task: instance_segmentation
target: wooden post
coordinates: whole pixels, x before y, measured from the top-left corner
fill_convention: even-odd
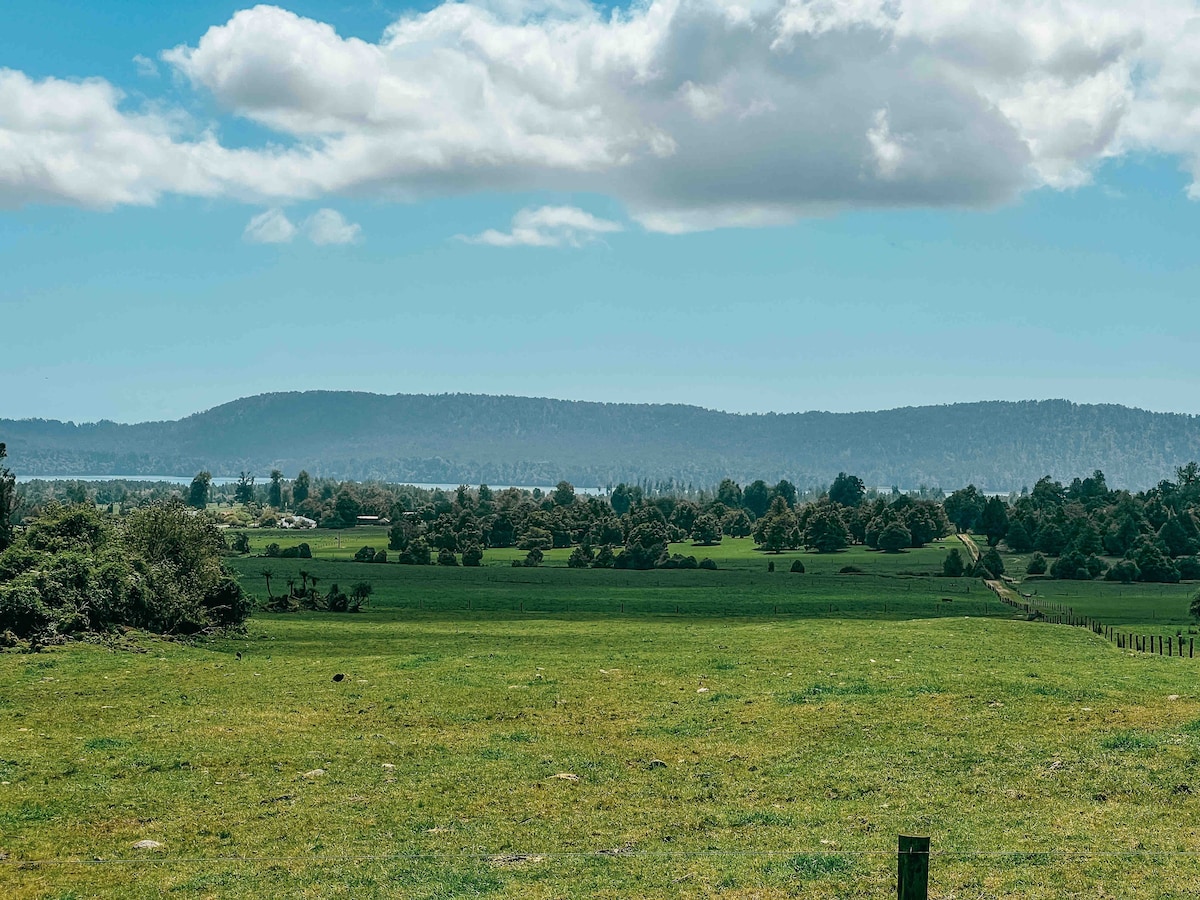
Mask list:
[[[928,885],[930,838],[900,835],[898,843],[898,869],[897,894],[898,900],[928,900]]]
[[[1194,638],[1189,638],[1189,658],[1194,658]]]

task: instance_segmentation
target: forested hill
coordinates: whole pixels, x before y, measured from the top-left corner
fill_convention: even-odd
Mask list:
[[[940,486],[950,490],[971,482],[986,490],[1016,490],[1047,474],[1063,480],[1101,468],[1112,486],[1144,488],[1172,475],[1176,466],[1200,457],[1200,417],[1155,413],[1113,405],[1079,405],[1064,401],[986,402],[859,413],[731,414],[682,405],[611,404],[479,395],[381,395],[345,392],[272,393],[238,400],[177,421],[124,425],[107,422],[80,425],[44,420],[0,420],[0,440],[8,443],[11,467],[19,475],[192,474],[203,468],[218,476],[280,468],[290,477],[303,467],[314,475],[358,479],[448,483],[552,484],[563,478],[584,487],[647,479],[710,487],[726,476],[741,480],[786,478],[803,487],[829,482],[840,470],[860,475],[868,485]]]

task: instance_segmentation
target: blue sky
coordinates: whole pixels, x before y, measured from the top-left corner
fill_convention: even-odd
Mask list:
[[[1026,92],[944,50],[949,25],[911,9],[911,21],[817,22],[809,16],[767,49],[747,48],[726,8],[684,4],[656,36],[658,56],[631,81],[623,70],[519,71],[538,51],[510,39],[612,30],[608,15],[582,6],[495,4],[482,13],[484,51],[441,8],[309,2],[287,6],[295,17],[234,19],[237,4],[11,2],[0,36],[0,147],[27,161],[60,154],[72,168],[0,165],[0,417],[137,420],[178,417],[249,393],[307,389],[501,393],[612,401],[681,402],[737,411],[852,410],[988,399],[1061,398],[1197,413],[1197,202],[1188,198],[1194,154],[1171,122],[1168,89],[1143,73],[1176,64],[1150,37],[1121,44],[1122,30],[1157,27],[1130,21],[1088,41],[1140,48],[1117,69],[1107,53],[1062,76],[1062,56],[1017,64]],[[278,59],[252,57],[262,38],[271,28],[324,71],[318,85],[298,84]],[[1081,89],[1097,109],[1060,135],[1044,97],[1051,76],[1075,110]],[[836,91],[799,65],[828,55],[838,86],[851,86],[822,123],[822,98]],[[881,86],[880,66],[923,72],[944,56],[935,85]],[[373,78],[437,98],[385,112]],[[894,41],[885,63],[856,42],[868,26]],[[633,32],[602,35],[594,60],[636,44]],[[465,58],[489,72],[485,103],[476,84],[457,81]],[[324,85],[364,82],[370,113],[349,90],[323,95]],[[698,64],[722,40],[732,62]],[[384,29],[404,16],[410,29],[389,45]],[[983,31],[1002,43],[1013,23],[999,19]],[[652,6],[624,14],[630,30],[655,13]],[[267,215],[284,230],[256,231],[251,220]],[[857,120],[835,118],[851,101],[863,104]],[[119,90],[111,104],[77,88]],[[871,156],[846,166],[858,140]],[[643,88],[654,79],[671,81],[651,96]],[[457,53],[446,70],[428,61]],[[1061,41],[1081,40],[1066,23]]]

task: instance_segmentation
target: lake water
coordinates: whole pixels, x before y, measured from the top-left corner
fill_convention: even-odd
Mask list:
[[[81,482],[128,481],[165,483],[186,486],[191,484],[193,476],[161,475],[133,475],[116,474],[112,475],[58,475],[16,476],[17,482],[48,481],[77,481]],[[405,484],[427,490],[439,489],[450,492],[455,491],[460,484],[442,484],[395,482],[397,484]],[[602,487],[575,487],[576,494],[602,496],[607,492]],[[226,485],[239,483],[239,478],[213,476],[212,485]],[[514,486],[521,490],[533,491],[537,487],[544,492],[552,491],[555,486]],[[269,477],[256,476],[256,485],[269,483]],[[488,485],[494,491],[509,489],[509,485]]]

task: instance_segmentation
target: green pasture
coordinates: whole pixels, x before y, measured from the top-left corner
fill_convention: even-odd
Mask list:
[[[722,568],[766,570],[769,562],[774,562],[777,570],[787,571],[795,559],[801,559],[808,573],[833,574],[848,566],[856,566],[874,574],[892,574],[908,572],[939,574],[949,548],[962,546],[954,537],[936,541],[924,547],[895,554],[886,554],[861,546],[853,546],[837,553],[825,554],[801,550],[767,553],[757,548],[752,539],[748,538],[724,538],[720,544],[705,546],[689,543],[673,543],[668,547],[671,553],[694,556],[698,559],[711,558]],[[341,530],[237,529],[229,531],[246,531],[253,556],[262,554],[269,543],[277,543],[282,548],[308,543],[315,558],[350,560],[361,547],[370,546],[377,550],[388,547],[388,528],[367,526]],[[528,551],[513,548],[485,549],[483,565],[511,566],[512,560],[524,560]],[[569,547],[544,551],[543,567],[565,567],[572,551]],[[394,560],[396,553],[389,550],[389,556]]]
[[[905,573],[936,572],[953,540],[895,556],[869,551],[764,555],[747,539],[671,550],[716,559],[719,570],[572,570],[558,550],[539,568],[511,567],[522,551],[488,551],[482,568],[356,563],[349,559],[361,545],[386,546],[385,529],[286,532],[251,529],[252,547],[310,542],[315,559],[230,558],[250,594],[266,599],[266,569],[276,596],[316,576],[319,590],[370,582],[372,603],[358,614],[256,612],[245,636],[176,644],[133,633],[107,642],[0,655],[0,896],[7,898],[159,897],[550,898],[880,898],[894,892],[896,834],[925,832],[933,837],[932,896],[943,898],[1192,897],[1200,880],[1200,661],[1131,654],[1087,630],[1027,621],[974,580]],[[1191,587],[1029,580],[1039,603],[1166,635],[1183,626]],[[794,558],[804,560],[806,574],[788,572]]]
[[[935,577],[791,574],[784,566],[769,574],[764,564],[747,569],[635,571],[506,566],[473,568],[364,563],[339,560],[292,560],[245,557],[229,559],[229,565],[241,574],[243,586],[262,601],[266,599],[265,571],[272,572],[271,589],[274,595],[288,593],[288,578],[298,591],[304,582],[301,571],[318,576],[318,589],[323,593],[335,582],[343,592],[360,580],[372,584],[372,605],[406,612],[417,611],[615,615],[679,615],[687,617],[774,616],[869,618],[921,618],[951,616],[1013,616],[1012,609],[1000,603],[978,580]]]
[[[346,896],[371,898],[885,897],[891,892],[897,833],[927,832],[934,838],[934,897],[1192,897],[1200,870],[1197,824],[1200,703],[1193,666],[1186,660],[1134,659],[1082,629],[1055,628],[1022,621],[963,617],[901,621],[528,615],[490,611],[417,611],[382,602],[363,614],[258,615],[247,637],[190,646],[134,637],[121,647],[79,645],[36,655],[0,654],[0,894],[8,898]],[[148,838],[160,849],[132,849]]]

